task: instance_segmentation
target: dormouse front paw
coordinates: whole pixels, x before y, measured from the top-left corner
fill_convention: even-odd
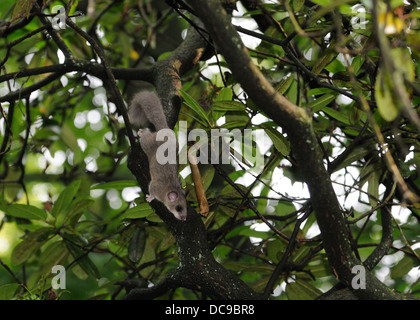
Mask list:
[[[151,195],[147,194],[146,197],[146,201],[149,202],[150,202],[155,199],[155,197]]]
[[[141,136],[144,130],[143,129],[139,129],[137,133],[139,137]]]

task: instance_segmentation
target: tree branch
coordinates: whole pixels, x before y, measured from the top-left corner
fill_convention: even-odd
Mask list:
[[[124,295],[123,300],[144,300],[153,299],[163,295],[168,291],[176,288],[179,281],[176,278],[175,273],[171,274],[167,274],[158,284],[148,288],[134,288],[128,291],[125,297]]]
[[[76,71],[81,72],[85,72],[104,80],[106,77],[106,71],[103,65],[86,60],[72,58],[72,59],[61,64],[47,66],[29,69],[25,69],[15,72],[8,73],[0,76],[0,83],[6,81],[31,76],[55,72],[62,73],[62,74]],[[132,80],[140,80],[148,82],[153,82],[153,72],[152,68],[110,68],[112,73],[114,74],[115,79]],[[7,100],[1,97],[2,101]]]
[[[187,218],[185,222],[176,219],[161,202],[155,201],[150,204],[156,212],[165,223],[176,239],[180,264],[178,269],[173,273],[166,276],[165,280],[152,289],[139,289],[129,294],[126,298],[147,298],[159,296],[171,288],[184,287],[201,291],[211,298],[216,299],[257,299],[261,297],[235,275],[223,267],[214,259],[207,240],[206,230],[201,218],[194,209],[188,206]],[[207,43],[194,29],[190,28],[187,37],[184,42],[167,57],[157,63],[153,69],[154,82],[162,102],[169,126],[173,127],[178,117],[181,101],[178,90],[182,88],[181,76],[197,63]],[[147,192],[150,179],[149,173],[148,160],[138,144],[132,145],[128,159],[128,166],[137,180],[143,192]]]
[[[65,22],[74,30],[90,43],[96,53],[100,58],[103,65],[105,69],[106,77],[104,83],[107,88],[110,92],[114,99],[114,102],[121,116],[123,117],[126,128],[126,132],[129,139],[131,145],[135,144],[135,139],[131,127],[124,101],[117,85],[116,80],[108,64],[107,59],[103,50],[98,44],[96,40],[85,32],[68,17]]]
[[[385,254],[387,254],[392,244],[393,240],[393,235],[392,216],[389,212],[389,206],[381,209],[382,231],[382,235],[380,243],[368,257],[363,264],[368,270],[372,270],[379,262]],[[391,186],[388,185],[383,198],[383,202],[388,202],[388,197],[392,195],[395,190],[395,183]]]

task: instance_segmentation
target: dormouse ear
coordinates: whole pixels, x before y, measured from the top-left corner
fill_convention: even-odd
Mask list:
[[[172,191],[173,192],[170,192],[168,193],[168,197],[169,201],[173,202],[177,200],[178,196],[178,194],[177,193]]]

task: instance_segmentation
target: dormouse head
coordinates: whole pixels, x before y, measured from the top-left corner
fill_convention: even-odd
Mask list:
[[[182,193],[180,194],[179,195],[177,191],[172,191],[167,194],[168,201],[166,203],[168,208],[174,215],[177,219],[185,221],[187,216],[186,200],[184,194]]]

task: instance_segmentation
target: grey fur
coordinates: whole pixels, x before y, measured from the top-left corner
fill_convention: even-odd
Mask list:
[[[168,128],[166,118],[164,114],[162,105],[160,100],[157,94],[153,91],[141,91],[135,95],[130,103],[129,112],[130,123],[132,124],[133,128],[137,130],[143,128],[149,127],[152,123],[157,131],[164,128]]]
[[[163,165],[158,162],[156,156],[157,150],[161,144],[165,143],[165,141],[157,141],[156,136],[159,130],[168,128],[162,105],[159,98],[155,92],[149,91],[142,91],[135,95],[130,105],[129,112],[130,121],[134,128],[145,128],[151,124],[155,127],[156,132],[152,132],[149,128],[139,130],[140,142],[141,147],[148,157],[151,180],[149,186],[149,193],[145,198],[149,202],[155,199],[163,203],[174,216],[180,220],[186,220],[187,215],[187,211],[185,194],[180,182],[178,174],[178,165],[167,163]],[[175,133],[172,130],[173,136],[169,137],[171,143],[177,144]]]

